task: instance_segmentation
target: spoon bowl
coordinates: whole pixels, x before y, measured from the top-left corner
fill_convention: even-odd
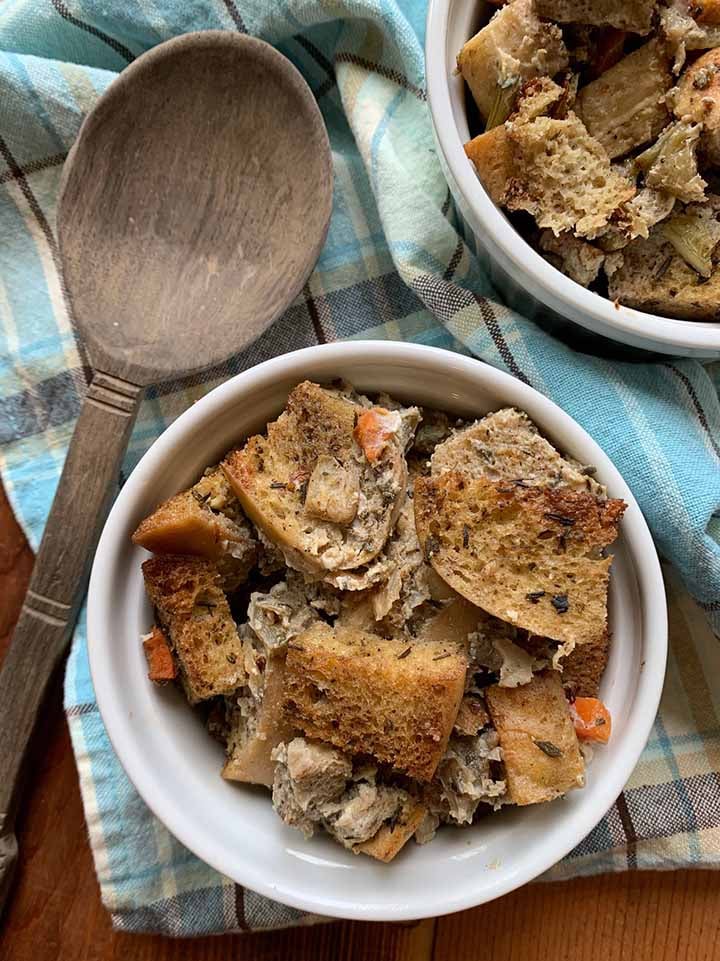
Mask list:
[[[329,142],[317,104],[301,75],[287,59],[261,40],[229,32],[211,31],[180,36],[149,51],[128,67],[103,95],[83,125],[62,178],[58,220],[61,255],[76,321],[95,366],[142,385],[215,365],[257,338],[299,293],[317,259],[327,231],[332,203],[332,172]]]

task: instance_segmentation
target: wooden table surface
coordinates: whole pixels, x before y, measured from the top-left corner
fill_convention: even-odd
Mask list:
[[[67,729],[61,709],[59,678],[31,759],[29,790],[18,828],[21,860],[18,880],[0,931],[0,961],[171,961],[219,961],[226,958],[241,961],[428,961],[635,961],[718,961],[720,957],[720,872],[633,873],[561,883],[535,884],[478,909],[412,925],[339,922],[286,932],[206,938],[186,941],[114,933],[100,899],[87,840],[78,785]],[[7,645],[33,562],[32,553],[15,522],[0,483],[0,656]]]

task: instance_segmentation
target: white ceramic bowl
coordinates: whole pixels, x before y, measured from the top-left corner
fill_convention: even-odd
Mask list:
[[[438,148],[438,154],[456,202],[481,247],[489,257],[491,276],[496,287],[510,305],[526,316],[560,318],[580,325],[587,330],[636,348],[683,356],[720,357],[720,323],[685,321],[650,314],[623,306],[616,307],[612,302],[584,288],[553,267],[523,239],[489,197],[464,153],[463,145],[470,137],[463,80],[455,71],[457,54],[463,45],[482,25],[484,4],[462,0],[429,0],[426,35],[426,66],[428,97]]]
[[[528,386],[476,360],[434,348],[386,342],[347,342],[304,349],[263,363],[222,384],[180,416],[152,446],[124,485],[105,525],[94,562],[89,593],[88,631],[91,670],[101,714],[119,759],[145,801],[181,842],[215,868],[249,888],[297,908],[344,918],[399,920],[432,916],[474,906],[512,890],[540,874],[573,848],[604,815],[626,782],[644,746],[657,708],[664,676],[667,628],[664,589],[655,549],[641,512],[621,476],[591,438],[564,412]],[[176,689],[157,689],[148,682],[139,638],[151,625],[152,613],[144,593],[140,565],[146,553],[129,542],[134,527],[158,502],[190,484],[202,469],[278,414],[291,388],[306,378],[324,381],[343,376],[365,391],[387,390],[399,398],[473,416],[509,404],[524,409],[550,439],[580,461],[597,465],[599,478],[629,504],[615,552],[611,595],[612,653],[601,691],[614,716],[611,744],[595,753],[586,788],[550,805],[503,811],[468,829],[442,829],[434,841],[423,847],[411,843],[390,866],[350,853],[321,835],[308,842],[278,819],[266,792],[221,780],[221,751]]]

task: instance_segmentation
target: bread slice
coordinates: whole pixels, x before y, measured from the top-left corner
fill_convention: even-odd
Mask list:
[[[561,681],[565,690],[574,697],[597,697],[601,680],[607,666],[609,651],[609,633],[607,630],[603,635],[598,637],[590,643],[577,647],[567,656],[562,665]]]
[[[424,818],[427,812],[426,808],[420,802],[408,795],[404,802],[398,815],[389,823],[384,824],[373,838],[353,847],[354,853],[362,853],[384,862],[390,862],[394,858],[413,835]]]
[[[232,495],[221,471],[217,469],[210,474],[205,475],[197,485],[166,500],[150,515],[142,521],[132,536],[133,543],[153,553],[164,554],[186,554],[203,557],[217,562],[225,590],[232,591],[246,580],[257,559],[257,542],[236,498]],[[230,497],[235,503],[235,509],[228,504]],[[223,508],[212,506],[221,503]]]
[[[521,487],[532,486],[560,487],[580,491],[587,491],[602,499],[606,498],[606,489],[592,478],[593,468],[587,468],[563,456],[539,432],[536,426],[525,413],[512,408],[504,408],[487,415],[475,423],[454,433],[450,438],[437,447],[431,459],[431,475],[436,476],[448,471],[456,471],[472,477],[485,477],[490,480],[508,481]]]
[[[516,688],[488,687],[485,693],[488,709],[500,740],[507,784],[506,801],[519,805],[525,805],[550,801],[584,784],[584,765],[559,673],[552,671],[546,671],[535,676],[530,683]]]
[[[657,0],[534,0],[538,16],[564,23],[578,23],[599,26],[611,26],[623,30],[644,35],[650,31],[653,13],[657,5]]]
[[[705,53],[692,63],[683,73],[678,82],[673,104],[674,115],[680,120],[702,124],[701,145],[707,158],[716,166],[720,161],[720,49],[716,48]],[[715,8],[720,15],[720,0],[715,0]]]
[[[540,117],[529,123],[508,123],[506,127],[514,149],[515,171],[505,195],[505,202],[510,210],[524,210],[533,215],[539,227],[551,229],[556,234],[571,230],[576,236],[592,239],[601,234],[620,205],[634,196],[635,187],[611,166],[609,157],[600,143],[589,134],[581,120],[571,110],[566,120]]]
[[[465,153],[472,162],[483,185],[495,203],[502,204],[513,173],[513,146],[504,123],[499,123],[465,144]],[[542,76],[525,82],[518,93],[510,119],[517,123],[528,122],[549,112],[564,96],[565,90],[548,77]]]
[[[435,645],[456,645],[460,650],[467,651],[469,635],[477,630],[479,625],[486,619],[487,615],[477,607],[462,597],[458,596],[432,617],[428,618],[419,630],[416,638],[417,642]]]
[[[513,173],[513,146],[504,124],[494,127],[465,144],[464,149],[467,156],[473,163],[478,176],[493,202],[499,205],[504,202],[505,194]]]
[[[288,722],[283,711],[283,698],[285,663],[283,656],[273,656],[268,659],[265,671],[262,698],[258,708],[250,698],[234,703],[230,718],[230,728],[227,745],[228,757],[222,771],[222,778],[272,787],[275,767],[272,752],[279,744],[292,740],[295,730]]]
[[[242,450],[236,450],[228,456],[222,466],[247,515],[270,541],[280,548],[289,566],[311,573],[354,569],[378,555],[395,523],[405,492],[407,472],[404,453],[418,419],[417,410],[388,411],[382,408],[367,409],[340,393],[305,381],[291,392],[285,412],[267,428],[267,436],[251,437]],[[331,457],[344,478],[344,502],[358,505],[353,519],[347,514],[335,521],[327,519],[336,508],[325,498],[321,506],[322,479],[318,477],[311,506],[304,501],[319,463],[325,471]],[[368,434],[367,430],[358,441],[356,427],[370,418],[376,421],[372,448],[360,446]]]
[[[555,25],[542,22],[533,11],[533,0],[512,0],[493,16],[489,23],[464,45],[457,58],[458,68],[469,87],[483,119],[487,119],[499,94],[524,80],[541,76],[552,76],[568,68],[568,57],[560,29]]]
[[[359,631],[319,623],[289,644],[285,688],[285,709],[290,721],[308,736],[325,741],[351,754],[367,754],[421,781],[431,779],[448,741],[463,693],[468,658],[458,644],[433,641],[413,643],[401,638],[386,639]]]
[[[192,704],[214,696],[230,694],[246,682],[242,646],[215,564],[202,558],[176,555],[154,555],[142,565],[147,595],[156,609],[159,620],[178,660],[184,689]]]
[[[715,218],[720,206],[720,198],[710,195],[706,204],[689,205],[682,210],[680,223],[685,228],[696,221],[699,234],[695,241],[695,249],[704,245],[708,251],[711,274],[706,280],[678,254],[661,230],[667,223],[672,227],[674,217],[655,228],[647,240],[636,239],[621,251],[622,264],[609,279],[609,297],[621,304],[657,314],[693,320],[717,320],[717,307],[720,296],[720,265],[711,259],[716,256],[713,249],[720,237],[720,225]]]
[[[590,135],[600,142],[611,159],[621,156],[656,137],[667,123],[669,114],[665,102],[665,93],[674,85],[668,55],[659,40],[652,40],[643,46],[629,54],[595,80],[580,90],[576,103],[576,112],[585,125]]]
[[[562,684],[568,698],[581,697],[594,697],[598,695],[600,683],[608,662],[609,652],[609,632],[605,632],[592,641],[577,647],[566,657],[560,666]],[[535,658],[537,662],[548,664],[552,661],[556,643],[550,639],[518,632],[516,643]]]
[[[611,558],[602,556],[602,550],[614,540],[625,505],[620,499],[600,502],[589,492],[542,488],[523,488],[451,472],[415,481],[415,506],[418,535],[427,557],[438,573],[460,594],[489,613],[522,629],[560,641],[558,659],[579,645],[595,640],[607,630],[607,596]]]

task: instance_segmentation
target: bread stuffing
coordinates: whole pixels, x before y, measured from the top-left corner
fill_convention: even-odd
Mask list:
[[[717,229],[717,197],[720,156],[720,5],[682,0],[508,0],[493,13],[489,4],[486,23],[457,53],[457,66],[478,111],[469,111],[471,137],[464,150],[491,199],[506,211],[515,227],[548,262],[577,283],[622,305],[684,320],[717,321],[720,283],[720,235]]]
[[[612,545],[626,505],[609,495],[592,468],[562,453],[523,411],[507,407],[472,421],[402,403],[386,395],[367,397],[342,381],[327,385],[304,382],[291,391],[285,408],[264,431],[243,441],[190,487],[165,500],[140,523],[131,540],[148,553],[141,566],[151,611],[142,641],[150,681],[159,688],[178,687],[226,752],[218,773],[229,783],[264,787],[280,820],[309,839],[322,833],[353,853],[386,862],[445,831],[474,825],[504,808],[549,802],[585,785],[586,743],[605,744],[612,734],[612,719],[600,696],[611,643],[608,603]],[[536,87],[537,103],[558,94],[543,82]],[[527,57],[528,47],[507,42],[516,57]]]

